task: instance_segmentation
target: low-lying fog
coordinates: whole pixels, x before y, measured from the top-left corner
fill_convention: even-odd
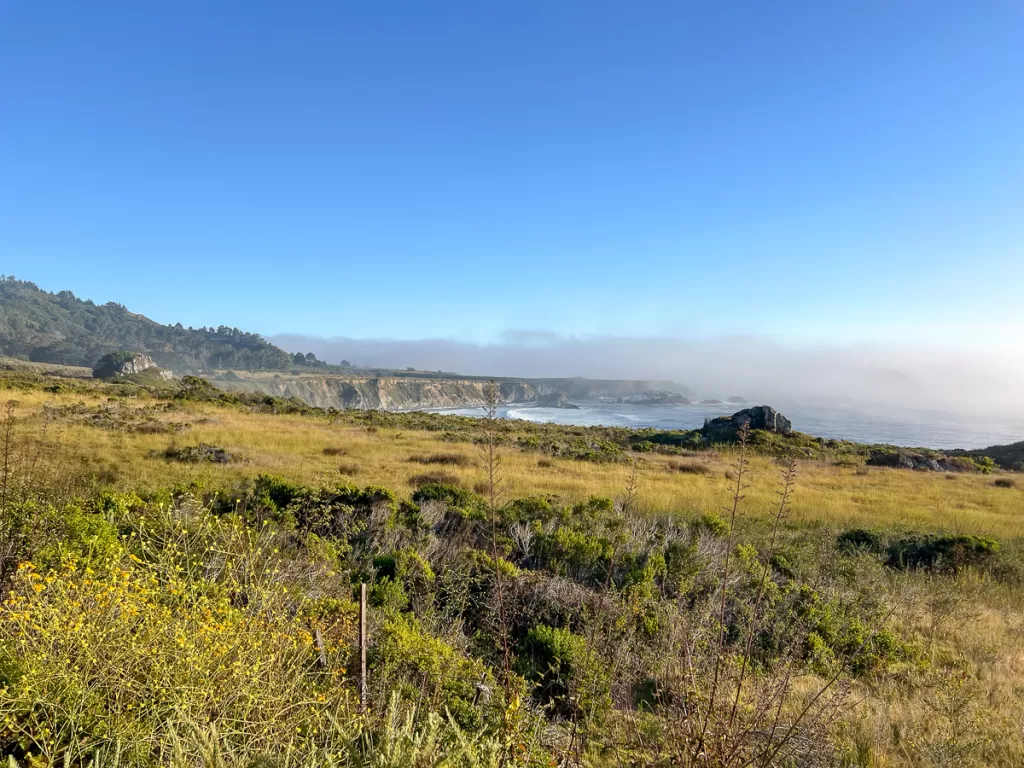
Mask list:
[[[974,415],[1024,423],[1024,345],[1015,349],[976,350],[898,345],[801,346],[753,336],[694,341],[674,338],[565,337],[543,332],[508,332],[499,343],[479,344],[440,339],[410,340],[323,338],[285,334],[271,339],[289,351],[311,352],[333,364],[345,359],[360,366],[452,371],[464,374],[521,377],[574,377],[671,380],[682,384],[688,393],[699,398],[720,398],[735,395],[772,404],[811,403],[854,406],[877,413],[891,413],[906,409],[945,412],[962,417]]]

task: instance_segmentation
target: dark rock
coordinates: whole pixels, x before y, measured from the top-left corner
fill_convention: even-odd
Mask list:
[[[706,421],[702,431],[706,439],[712,442],[730,442],[737,439],[740,429],[745,425],[752,430],[762,430],[786,435],[792,432],[792,422],[770,406],[757,406],[752,408],[742,410],[729,417],[721,417]]]
[[[160,369],[150,356],[142,353],[120,352],[114,352],[106,355],[99,360],[94,368],[94,376],[98,378],[122,378],[143,373],[151,370],[164,380],[169,380],[174,377],[172,371]]]
[[[737,429],[744,424],[753,429],[763,430],[783,434],[789,434],[792,430],[792,422],[770,406],[762,405],[740,411],[734,414],[731,418],[732,423]]]
[[[626,404],[652,405],[671,404],[690,404],[691,402],[688,398],[683,395],[674,392],[653,390],[650,391],[618,398],[615,403]]]
[[[564,409],[579,409],[579,406],[570,402],[568,398],[568,394],[564,392],[558,392],[550,395],[542,396],[540,402],[543,406]]]
[[[961,458],[941,455],[931,455],[918,451],[908,449],[898,448],[873,450],[866,463],[871,466],[875,466],[923,471],[955,473],[960,472],[972,472],[977,471],[977,467],[972,461]]]

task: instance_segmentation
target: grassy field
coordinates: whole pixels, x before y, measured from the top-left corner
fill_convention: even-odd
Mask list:
[[[850,678],[851,694],[827,736],[837,749],[823,765],[872,766],[1024,765],[1024,589],[1019,555],[1024,544],[1024,482],[1012,474],[949,474],[869,467],[860,462],[805,459],[796,463],[796,487],[782,522],[781,547],[805,583],[823,591],[827,581],[841,604],[844,594],[858,594],[856,605],[874,601],[885,607],[884,623],[904,649],[872,670]],[[64,389],[37,383],[14,386],[4,399],[16,400],[17,432],[26,441],[45,445],[60,473],[80,478],[91,494],[111,489],[145,495],[170,487],[231,491],[266,473],[311,487],[348,482],[390,488],[403,500],[431,481],[487,495],[489,465],[484,449],[444,429],[418,429],[370,423],[365,414],[275,414],[242,407],[148,397],[110,397],[116,390],[93,384]],[[505,446],[499,449],[498,488],[501,502],[536,496],[558,499],[557,506],[567,509],[592,497],[631,498],[631,512],[643,518],[692,522],[712,514],[727,518],[738,453],[736,448],[675,454],[637,453],[627,462],[578,461]],[[894,570],[867,556],[852,559],[835,553],[835,536],[851,527],[877,530],[892,538],[912,533],[993,537],[1000,548],[999,568],[965,568],[956,574],[926,570]],[[749,474],[735,536],[763,550],[777,510],[781,460],[774,455],[749,455]],[[575,756],[567,764],[687,764],[615,757],[594,747],[585,750],[548,744],[550,755]],[[223,463],[177,461],[181,450],[202,444],[224,449],[231,459]],[[457,637],[439,628],[434,633],[474,658],[472,634]],[[793,696],[798,697],[828,676],[818,669],[793,684]],[[587,579],[555,563],[553,571],[588,585]],[[665,585],[660,596],[642,598],[665,608]],[[638,598],[623,585],[623,607]],[[427,624],[431,611],[412,609]],[[615,729],[605,720],[599,727],[606,736]]]
[[[342,415],[335,419],[247,412],[238,409],[187,402],[170,411],[152,414],[153,423],[189,425],[181,432],[129,432],[117,425],[137,421],[131,414],[161,406],[159,401],[131,399],[114,403],[110,429],[96,428],[73,416],[55,417],[65,449],[98,477],[126,488],[158,487],[187,478],[211,485],[223,485],[262,473],[278,474],[307,484],[343,475],[356,483],[385,485],[408,496],[416,478],[432,472],[448,473],[470,490],[485,481],[484,457],[477,446],[443,441],[441,433],[366,426]],[[997,487],[992,475],[930,473],[861,466],[837,466],[829,462],[804,461],[799,464],[799,491],[793,500],[791,523],[840,528],[882,526],[1006,537],[1019,536],[1024,528],[1024,481],[1010,488]],[[722,506],[728,497],[728,473],[735,457],[728,449],[688,457],[637,454],[642,506],[651,513],[699,513]],[[615,496],[626,485],[630,465],[567,460],[511,449],[502,455],[502,491],[508,498],[555,494],[574,502],[591,495]],[[749,502],[751,515],[767,513],[773,505],[779,464],[769,457],[754,457]],[[90,409],[109,405],[106,397],[58,394],[33,390],[16,395],[24,416],[81,403]],[[227,465],[183,465],[162,457],[167,448],[203,443],[224,448],[236,459]],[[436,457],[437,464],[418,463]]]

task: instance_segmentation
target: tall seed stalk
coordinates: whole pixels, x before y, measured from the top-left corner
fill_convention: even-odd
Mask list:
[[[17,404],[15,400],[9,400],[5,407],[3,427],[3,455],[2,476],[0,476],[0,512],[6,516],[10,491],[12,466],[13,461],[14,441],[15,412]]]
[[[513,697],[512,661],[501,564],[501,556],[498,544],[498,536],[500,497],[500,457],[498,453],[501,426],[497,411],[500,401],[500,392],[497,384],[493,380],[486,383],[483,388],[484,408],[483,448],[485,456],[487,476],[487,499],[490,530],[490,546],[495,578],[495,593],[499,623],[498,630],[502,656],[502,686],[505,693],[506,705],[503,725],[508,743],[500,758],[500,766],[508,765],[511,757],[513,724],[509,704]]]

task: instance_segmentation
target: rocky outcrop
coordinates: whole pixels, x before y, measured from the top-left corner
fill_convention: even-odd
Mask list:
[[[159,368],[151,357],[143,353],[121,352],[114,352],[106,355],[98,361],[93,371],[94,376],[98,378],[121,378],[138,375],[148,371],[164,380],[169,380],[173,378],[173,372]]]
[[[682,398],[679,402],[688,402],[682,395],[684,390],[680,385],[669,381],[635,380],[605,380],[574,377],[562,379],[523,379],[540,395],[564,391],[572,402],[592,401],[640,396],[649,398],[661,395],[672,395]]]
[[[626,404],[649,405],[676,404],[690,404],[691,402],[688,398],[681,394],[667,391],[651,391],[618,398],[615,403]]]
[[[978,466],[971,458],[938,454],[929,454],[909,449],[873,450],[866,463],[871,466],[876,466],[924,471],[955,473],[980,471]]]
[[[763,405],[742,410],[731,416],[733,424],[737,427],[745,424],[751,429],[756,429],[783,434],[789,434],[792,430],[792,422],[770,406]]]
[[[572,403],[569,400],[568,394],[564,392],[557,392],[540,396],[538,400],[538,406],[549,407],[564,409],[579,409],[579,406]]]
[[[721,417],[707,421],[702,429],[705,438],[712,442],[725,442],[735,440],[744,426],[751,430],[761,430],[786,435],[792,432],[792,422],[770,406],[763,405],[739,411],[730,417]]]

